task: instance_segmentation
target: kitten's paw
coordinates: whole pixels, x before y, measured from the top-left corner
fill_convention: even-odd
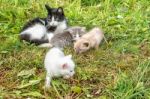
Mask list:
[[[69,79],[71,77],[67,75],[66,75],[62,77],[65,79]]]
[[[44,86],[44,89],[48,89],[51,88],[51,85],[47,84]]]

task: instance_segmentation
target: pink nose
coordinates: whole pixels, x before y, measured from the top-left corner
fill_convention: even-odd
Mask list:
[[[75,51],[78,55],[80,51],[80,49],[78,48],[76,48]]]

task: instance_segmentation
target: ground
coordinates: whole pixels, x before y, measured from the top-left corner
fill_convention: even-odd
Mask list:
[[[149,25],[150,21],[150,0],[0,0],[0,99],[9,99],[24,98],[39,99],[43,98],[52,99],[118,99],[150,99],[150,29]],[[73,54],[73,58],[77,66],[75,70],[76,72],[75,76],[71,79],[65,80],[61,78],[55,78],[52,82],[52,87],[48,90],[44,90],[43,85],[44,87],[45,73],[43,63],[45,55],[48,50],[47,48],[39,48],[34,45],[31,45],[25,42],[20,42],[18,35],[24,23],[33,18],[38,17],[45,17],[47,13],[44,7],[46,3],[53,7],[62,6],[69,22],[69,25],[73,26],[75,25],[86,26],[88,30],[96,26],[100,27],[103,29],[106,39],[106,40],[101,43],[98,50],[93,49],[85,53],[77,55],[74,51],[72,47],[67,47],[65,50],[65,54]]]

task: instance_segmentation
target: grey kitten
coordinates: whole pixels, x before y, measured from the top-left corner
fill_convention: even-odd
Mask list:
[[[75,41],[79,39],[82,35],[86,33],[86,27],[74,26],[67,28],[66,30],[70,32],[73,38],[72,40]]]
[[[61,33],[55,33],[53,37],[50,42],[50,44],[54,47],[65,48],[63,47],[68,46],[72,44],[73,42],[74,41],[75,41],[81,37],[82,35],[86,33],[86,28],[84,27],[76,26],[72,26],[74,27],[70,27],[65,30]]]

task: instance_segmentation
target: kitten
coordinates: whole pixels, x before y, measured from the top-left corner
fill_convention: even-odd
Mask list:
[[[48,13],[47,18],[36,18],[32,20],[31,20],[25,24],[25,25],[22,29],[20,35],[20,39],[23,40],[27,41],[28,42],[33,43],[37,45],[43,44],[47,43],[45,44],[49,43],[49,42],[53,36],[55,31],[62,31],[67,28],[67,20],[66,20],[64,12],[62,7],[55,8],[51,8],[47,5],[45,5],[46,9]]]
[[[63,33],[55,33],[50,42],[52,48],[54,45],[54,47],[65,48],[63,47],[68,46],[72,44],[73,42],[74,41],[78,39],[80,38],[78,37],[80,37],[84,34],[86,33],[86,28],[84,27],[76,26],[72,26],[74,27],[70,27],[62,32]]]
[[[103,34],[102,30],[97,27],[96,27],[94,28],[87,33],[85,34],[79,39],[74,43],[74,49],[76,53],[81,53],[86,51],[90,49],[91,48],[96,48],[96,50],[103,39],[104,38],[104,34]]]
[[[62,77],[66,79],[72,77],[74,75],[75,71],[74,72],[75,65],[74,61],[72,59],[72,55],[69,55],[65,56],[63,52],[58,48],[53,47],[55,48],[50,49],[46,55],[44,63],[45,64],[45,68],[47,72],[46,77],[45,87],[48,88],[46,87],[50,87],[50,83],[52,78],[55,77],[57,77],[64,76]]]
[[[72,33],[73,41],[74,41],[78,40],[82,35],[86,33],[86,27],[74,26],[68,28],[65,30],[70,31],[71,35]]]

